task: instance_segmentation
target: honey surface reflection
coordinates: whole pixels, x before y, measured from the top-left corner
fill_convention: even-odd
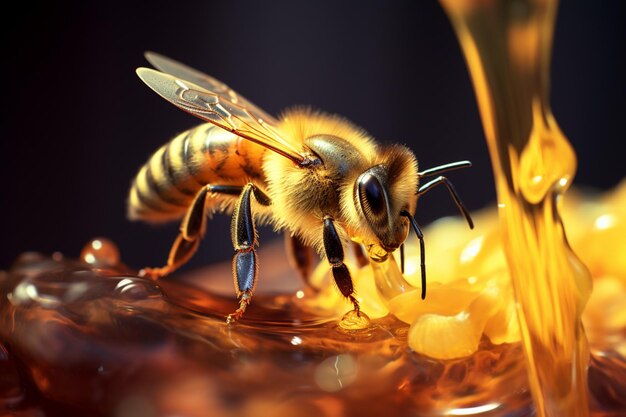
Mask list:
[[[65,259],[56,253],[52,258],[25,253],[8,273],[0,273],[0,359],[0,410],[20,416],[93,415],[122,416],[250,416],[262,413],[275,416],[337,416],[420,415],[533,416],[522,349],[513,332],[486,328],[474,354],[460,359],[439,360],[417,353],[409,344],[411,319],[399,319],[371,301],[363,305],[372,318],[367,328],[355,331],[342,330],[340,319],[350,307],[330,285],[318,292],[304,290],[287,263],[280,244],[260,251],[260,259],[275,259],[265,264],[260,291],[243,321],[228,327],[224,318],[233,308],[230,262],[155,282],[138,278],[120,262],[114,247],[102,238],[103,246],[88,244],[81,254],[82,262]],[[626,251],[626,181],[613,192],[592,198],[573,193],[563,207],[571,244],[593,273],[595,289],[583,317],[592,353],[588,376],[592,416],[613,417],[626,415],[626,278],[624,258],[609,255]],[[443,219],[425,229],[435,260],[446,254],[447,263],[432,262],[433,280],[474,275],[477,283],[498,274],[506,292],[507,274],[499,242],[489,243],[498,230],[496,210],[473,213],[482,230],[482,245],[469,251],[477,237],[456,232],[466,228],[458,219]],[[403,300],[413,306],[395,312],[428,315],[429,297],[423,303],[416,294],[415,300]],[[450,333],[446,338],[431,337],[443,352],[455,344],[464,344],[463,335]],[[453,303],[463,299],[455,297],[455,279],[432,284]],[[376,293],[368,266],[355,277],[370,283],[358,292],[362,298]],[[435,299],[430,308],[446,314]],[[475,257],[468,263],[470,251]]]
[[[0,363],[3,371],[2,408],[21,415],[85,415],[142,416],[259,416],[294,416],[439,415],[454,415],[455,410],[489,410],[489,415],[528,415],[530,404],[525,387],[525,374],[520,346],[507,344],[496,346],[483,339],[479,351],[468,358],[440,362],[418,354],[407,347],[407,325],[391,316],[372,320],[368,328],[356,331],[344,331],[336,318],[321,320],[300,305],[295,294],[258,295],[243,321],[229,327],[223,317],[232,309],[233,296],[221,296],[171,279],[157,283],[134,276],[120,266],[91,266],[74,261],[28,254],[17,261],[13,269],[1,278],[2,303],[0,323],[4,348]],[[205,275],[205,285],[211,285],[212,277]]]

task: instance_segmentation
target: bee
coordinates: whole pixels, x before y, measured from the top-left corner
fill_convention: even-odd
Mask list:
[[[358,259],[365,260],[364,247],[372,262],[381,262],[399,247],[404,270],[404,244],[411,227],[419,239],[421,255],[422,300],[427,292],[423,233],[413,215],[419,197],[438,185],[444,185],[472,229],[473,221],[450,181],[440,173],[470,166],[470,161],[459,161],[420,171],[415,154],[404,145],[380,145],[361,128],[341,117],[303,108],[288,110],[278,120],[214,78],[156,53],[147,53],[146,58],[157,70],[139,67],[137,74],[143,82],[172,104],[207,122],[177,136],[156,151],[140,170],[131,187],[128,202],[129,218],[153,223],[182,219],[179,233],[172,246],[165,267],[145,268],[140,273],[154,279],[170,274],[189,260],[206,234],[207,219],[215,212],[232,213],[231,238],[234,247],[233,276],[238,305],[235,311],[226,318],[229,323],[241,318],[252,299],[258,274],[256,222],[269,223],[277,230],[285,230],[291,260],[305,280],[310,270],[315,250],[329,262],[334,280],[341,294],[353,304],[356,314],[360,312],[349,270],[344,262],[344,248],[351,244],[357,249]],[[436,177],[422,185],[420,180],[427,177]]]

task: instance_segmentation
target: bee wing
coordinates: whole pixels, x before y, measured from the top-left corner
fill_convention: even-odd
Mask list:
[[[137,68],[137,74],[146,84],[161,96],[173,104],[199,118],[214,124],[241,137],[256,143],[282,155],[299,164],[304,164],[308,158],[302,154],[302,150],[297,148],[281,136],[276,126],[278,122],[270,116],[269,120],[264,119],[261,115],[267,114],[244,99],[245,107],[242,103],[242,98],[216,79],[215,87],[204,78],[203,86],[171,75],[147,68]],[[233,102],[233,97],[237,103]]]
[[[145,57],[150,64],[160,71],[194,83],[229,100],[232,103],[241,107],[254,111],[254,114],[270,124],[277,125],[278,121],[272,116],[264,111],[254,104],[243,97],[233,90],[227,85],[216,79],[202,72],[177,61],[154,52],[146,52]]]

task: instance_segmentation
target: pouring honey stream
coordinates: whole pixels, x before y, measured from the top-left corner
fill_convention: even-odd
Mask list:
[[[495,174],[502,236],[517,304],[517,310],[533,399],[539,416],[589,416],[586,373],[589,357],[587,340],[580,320],[592,288],[590,273],[568,245],[560,213],[560,198],[570,185],[576,168],[576,155],[552,115],[548,100],[550,55],[557,4],[556,0],[521,1],[515,0],[473,1],[441,0],[459,37],[469,67],[478,101]]]

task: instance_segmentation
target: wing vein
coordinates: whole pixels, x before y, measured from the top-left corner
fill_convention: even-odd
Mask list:
[[[216,79],[170,59],[153,53],[145,55],[154,66],[164,72],[146,68],[139,68],[136,73],[148,86],[168,101],[185,111],[199,118],[271,150],[291,160],[296,164],[303,165],[310,162],[311,158],[302,145],[293,143],[283,137],[277,127],[278,121],[256,106]]]

